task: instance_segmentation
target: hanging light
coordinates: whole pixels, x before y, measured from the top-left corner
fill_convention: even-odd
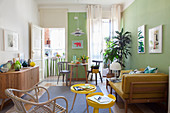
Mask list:
[[[78,28],[76,30],[76,31],[71,33],[71,34],[76,36],[80,36],[86,33],[82,32],[83,31]]]
[[[81,29],[80,31],[79,25],[79,21],[78,17],[79,17],[79,13],[78,11],[78,16],[77,16],[75,15],[74,19],[77,20],[77,27],[76,31],[71,33],[72,35],[76,36],[80,36],[85,34]],[[78,0],[76,1],[79,2]]]

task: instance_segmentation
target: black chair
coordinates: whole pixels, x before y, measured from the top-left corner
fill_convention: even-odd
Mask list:
[[[63,83],[64,81],[64,75],[66,75],[66,87],[68,84],[68,74],[70,74],[70,70],[68,68],[68,63],[70,62],[60,62],[56,63],[58,64],[58,74],[59,72],[58,76],[57,85],[59,81],[59,77],[60,77],[62,73],[63,77]]]
[[[98,64],[100,68],[100,63],[104,62],[103,61],[93,60],[91,61],[96,63],[97,66]],[[89,77],[90,72],[91,74],[91,80],[92,82],[93,74],[92,70],[88,70],[88,72],[87,77]],[[98,71],[100,72],[98,72],[100,76],[101,83],[103,83],[103,82],[100,70]],[[95,73],[96,84],[97,86],[97,73]]]

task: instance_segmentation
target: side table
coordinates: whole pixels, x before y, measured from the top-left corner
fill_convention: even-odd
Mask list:
[[[91,97],[95,95],[99,95],[104,96],[104,94],[100,92],[96,92],[98,93],[92,93],[86,96],[86,98],[88,105],[92,106],[93,108],[94,106],[94,110],[93,113],[99,113],[99,109],[104,109],[109,108],[109,113],[111,113],[111,108],[114,104],[116,100],[116,97],[110,94],[109,93],[108,97],[114,100],[109,103],[105,104],[100,104],[96,102],[89,100],[88,97]]]

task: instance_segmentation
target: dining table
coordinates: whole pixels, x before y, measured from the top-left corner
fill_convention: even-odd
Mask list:
[[[69,85],[71,86],[71,83],[73,75],[73,68],[77,67],[76,68],[76,80],[78,80],[78,68],[79,66],[83,66],[85,71],[86,84],[87,82],[88,84],[87,72],[87,68],[86,68],[88,64],[89,63],[82,63],[78,64],[74,63],[68,63],[69,66],[71,66],[70,73],[70,81]]]

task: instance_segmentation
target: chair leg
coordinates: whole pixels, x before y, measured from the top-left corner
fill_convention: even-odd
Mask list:
[[[88,78],[90,73],[88,71],[87,76],[87,80]]]
[[[100,80],[101,78],[101,83],[103,83],[102,77],[100,72],[99,70]]]
[[[63,75],[63,83],[64,81],[64,73]]]
[[[66,74],[66,86],[68,86],[68,74]]]
[[[95,74],[96,82],[96,87],[97,85],[97,73]]]
[[[59,73],[57,83],[58,85],[60,75]]]
[[[91,82],[93,77],[93,72],[91,75]]]

